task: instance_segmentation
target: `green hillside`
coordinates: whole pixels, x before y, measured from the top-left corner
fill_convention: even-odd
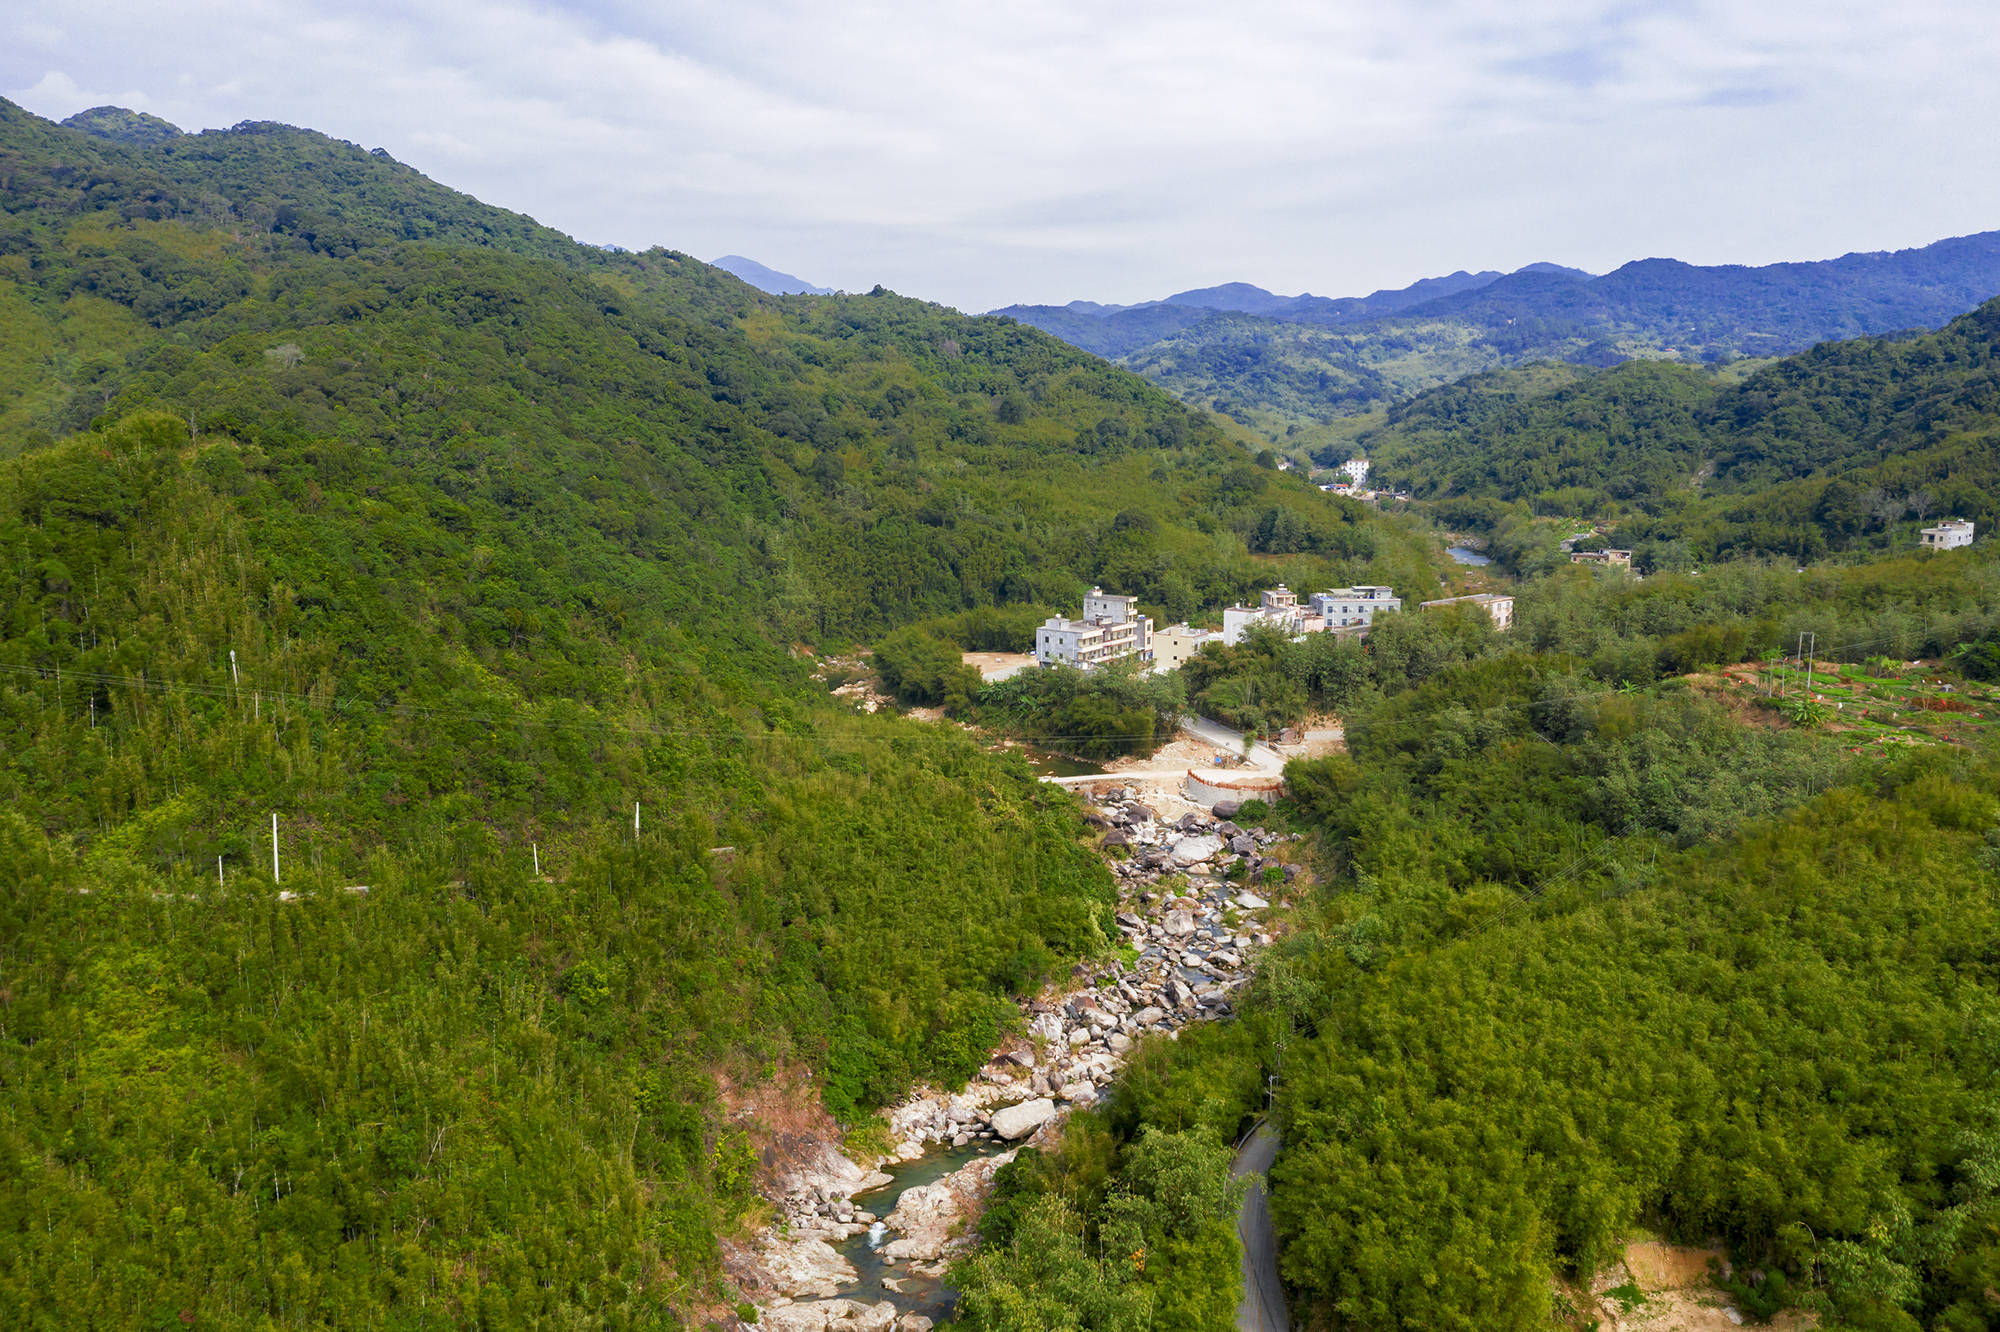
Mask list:
[[[2000,302],[1990,302],[1933,334],[1826,344],[1737,378],[1669,365],[1639,363],[1557,377],[1535,370],[1493,372],[1420,396],[1359,437],[1382,484],[1408,486],[1420,497],[1443,501],[1456,520],[1494,522],[1497,511],[1475,502],[1495,500],[1526,505],[1539,512],[1620,517],[1619,544],[1681,542],[1700,558],[1778,552],[1808,559],[1831,553],[1912,545],[1922,520],[1956,514],[1990,527],[2000,515]]]
[[[305,131],[261,124],[134,145],[61,128],[0,103],[0,840],[16,870],[0,932],[1,1320],[12,1326],[670,1326],[722,1300],[716,1241],[754,1216],[753,1155],[720,1090],[803,1067],[850,1124],[918,1077],[954,1082],[978,1066],[1020,994],[1110,940],[1111,883],[1068,802],[959,731],[852,713],[813,678],[814,655],[922,618],[1072,602],[1100,580],[1179,614],[1272,581],[1433,576],[1419,535],[1256,465],[1214,425],[1136,379],[1035,331],[892,296],[773,299],[678,253],[606,254],[440,187],[385,157]]]

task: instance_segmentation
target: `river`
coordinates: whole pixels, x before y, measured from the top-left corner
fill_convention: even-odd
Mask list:
[[[1462,565],[1473,566],[1486,566],[1492,563],[1492,559],[1479,551],[1467,546],[1452,546],[1447,548],[1447,553],[1453,560]]]
[[[941,1279],[910,1274],[911,1263],[880,1257],[880,1250],[892,1236],[883,1223],[905,1190],[934,1182],[976,1160],[1007,1150],[1013,1144],[977,1141],[963,1148],[934,1150],[911,1162],[884,1167],[894,1180],[883,1187],[854,1197],[855,1206],[874,1213],[879,1220],[866,1231],[834,1246],[860,1274],[854,1287],[840,1289],[838,1297],[873,1304],[886,1299],[894,1304],[899,1315],[915,1312],[942,1324],[951,1315],[956,1303],[956,1292],[945,1287]],[[885,1278],[897,1281],[900,1291],[883,1284]]]

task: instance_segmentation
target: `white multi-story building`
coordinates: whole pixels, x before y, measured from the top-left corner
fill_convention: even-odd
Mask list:
[[[1504,631],[1510,627],[1515,598],[1509,595],[1490,593],[1478,593],[1423,602],[1419,608],[1428,609],[1459,604],[1476,605],[1485,611],[1497,630]]]
[[[1365,458],[1353,458],[1342,463],[1339,470],[1345,473],[1352,485],[1359,487],[1364,484],[1370,468],[1370,461]]]
[[[1356,626],[1368,626],[1378,612],[1401,610],[1402,601],[1389,586],[1361,585],[1312,594],[1311,605],[1323,618],[1325,627],[1331,630]]]
[[[1135,614],[1135,597],[1106,593],[1095,587],[1085,597],[1081,619],[1052,617],[1036,629],[1035,657],[1044,668],[1064,664],[1088,671],[1109,662],[1133,656],[1144,662],[1152,656],[1151,627],[1149,618]]]
[[[1260,594],[1260,603],[1257,607],[1231,606],[1223,611],[1222,641],[1229,646],[1240,644],[1247,630],[1254,625],[1268,625],[1295,639],[1307,633],[1323,631],[1327,626],[1323,615],[1316,608],[1299,606],[1296,595],[1281,584]]]
[[[1968,546],[1973,543],[1975,526],[1973,520],[1947,519],[1937,526],[1921,529],[1920,544],[1924,549],[1945,550]]]

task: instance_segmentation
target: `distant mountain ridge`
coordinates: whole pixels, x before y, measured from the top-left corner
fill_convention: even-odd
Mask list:
[[[731,254],[710,261],[712,265],[769,294],[781,295],[796,294],[833,295],[833,289],[816,285],[790,274],[781,272],[746,257]]]
[[[1859,252],[1824,261],[1704,266],[1663,258],[1638,259],[1600,276],[1547,262],[1506,273],[1462,271],[1357,298],[1284,297],[1247,283],[1222,284],[1124,308],[1080,301],[1064,306],[1012,306],[996,310],[1133,369],[1190,402],[1215,408],[1276,439],[1300,427],[1385,406],[1468,374],[1542,359],[1602,367],[1637,358],[1709,363],[1793,354],[1825,341],[1934,329],[2000,293],[2000,230],[1893,252]]]

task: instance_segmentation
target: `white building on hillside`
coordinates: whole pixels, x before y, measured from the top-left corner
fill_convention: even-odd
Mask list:
[[[1052,617],[1036,629],[1035,657],[1044,668],[1064,664],[1088,671],[1106,663],[1128,657],[1149,661],[1152,653],[1150,619],[1135,613],[1135,597],[1105,593],[1094,587],[1084,599],[1082,618]]]
[[[1370,467],[1370,461],[1365,458],[1353,458],[1342,463],[1339,470],[1345,473],[1349,480],[1354,486],[1359,487],[1365,483]]]
[[[1281,584],[1260,594],[1260,603],[1257,607],[1234,606],[1224,609],[1222,641],[1231,646],[1241,643],[1246,632],[1252,625],[1267,625],[1293,639],[1306,633],[1321,632],[1327,627],[1324,616],[1315,608],[1299,606],[1296,595]]]
[[[1975,526],[1973,520],[1947,519],[1937,526],[1921,529],[1920,544],[1924,549],[1945,550],[1968,546],[1973,543]]]
[[[1368,626],[1378,612],[1401,610],[1403,600],[1395,595],[1389,586],[1362,585],[1353,587],[1339,588],[1311,595],[1311,605],[1322,617],[1328,630],[1356,626]]]
[[[1459,604],[1476,605],[1485,611],[1497,630],[1504,631],[1510,627],[1514,603],[1513,596],[1491,593],[1479,593],[1423,602],[1419,609],[1428,609]]]

